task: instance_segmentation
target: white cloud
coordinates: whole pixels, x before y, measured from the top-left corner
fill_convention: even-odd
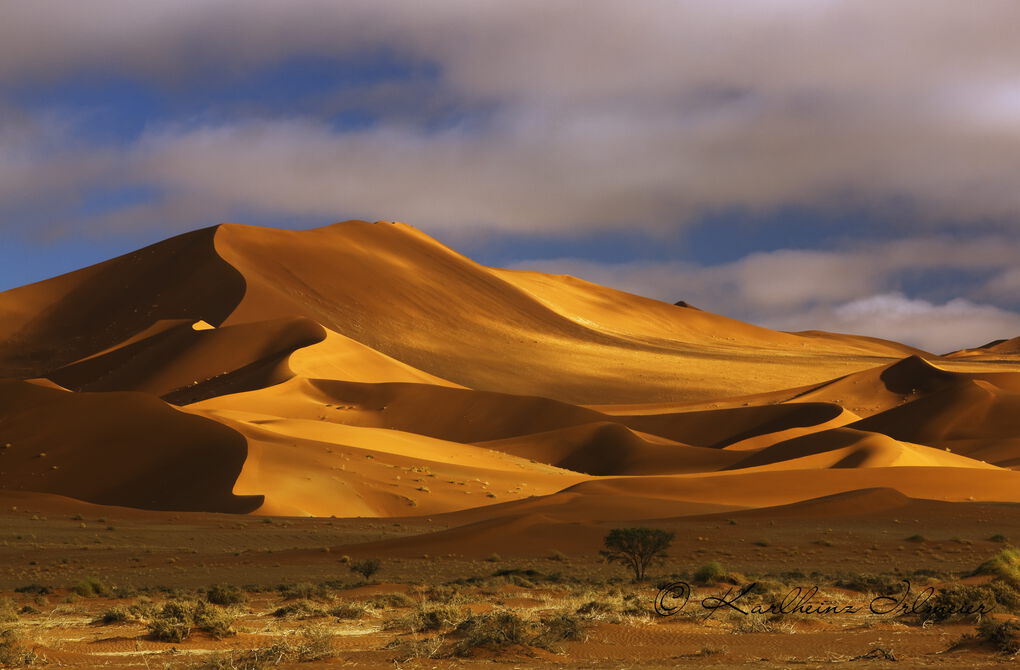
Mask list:
[[[857,333],[912,344],[934,353],[943,353],[962,348],[973,348],[993,340],[1013,337],[1020,332],[1020,314],[1006,311],[992,305],[980,304],[959,298],[940,304],[918,299],[910,299],[898,293],[870,296],[838,305],[778,319],[766,325],[786,330],[810,329]]]

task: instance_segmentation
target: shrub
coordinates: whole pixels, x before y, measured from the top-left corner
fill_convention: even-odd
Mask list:
[[[606,549],[599,553],[609,562],[622,562],[634,572],[634,581],[643,581],[647,568],[654,560],[664,558],[675,536],[673,533],[658,529],[642,528],[619,528],[611,530],[603,540]]]
[[[924,623],[928,621],[935,623],[964,620],[970,618],[980,618],[979,614],[969,612],[983,603],[987,607],[995,607],[995,599],[990,589],[966,585],[939,590],[933,597],[928,600],[916,615],[919,622]]]
[[[246,601],[246,597],[240,588],[232,585],[214,585],[207,590],[206,595],[206,600],[210,603],[223,606],[242,604]]]
[[[129,606],[117,605],[107,610],[96,619],[94,623],[105,625],[152,619],[158,615],[158,610],[148,599],[143,599],[138,602]]]
[[[336,654],[334,646],[335,635],[328,627],[321,625],[306,627],[301,633],[300,641],[294,651],[294,657],[301,662],[309,662],[333,658]]]
[[[903,592],[905,585],[902,577],[886,573],[881,575],[863,574],[855,574],[845,575],[834,581],[834,586],[849,589],[863,593],[873,593],[885,596]]]
[[[283,598],[289,600],[297,599],[314,600],[325,600],[329,598],[329,590],[323,585],[315,585],[305,582],[295,584],[283,585],[278,588]]]
[[[365,602],[375,608],[381,609],[407,607],[414,606],[415,602],[409,597],[402,593],[391,593],[387,594],[378,594],[371,597]]]
[[[494,651],[501,651],[513,645],[526,645],[531,638],[527,622],[517,615],[508,611],[500,611],[470,616],[457,626],[456,632],[463,636],[454,649],[455,655],[465,655],[478,648]]]
[[[383,624],[386,629],[405,629],[414,633],[437,631],[457,625],[460,620],[459,611],[451,605],[426,602],[419,602],[413,611],[402,616],[392,617]]]
[[[380,561],[377,559],[364,559],[351,562],[349,567],[351,571],[362,576],[366,580],[370,579],[380,568]]]
[[[34,652],[25,648],[21,643],[15,631],[11,629],[4,629],[0,631],[0,665],[7,667],[19,667],[33,664],[38,658]]]
[[[127,607],[119,605],[107,610],[96,619],[95,623],[106,625],[117,623],[131,622],[134,618]]]
[[[597,601],[593,600],[584,603],[577,608],[576,613],[582,615],[594,617],[594,616],[610,614],[614,613],[615,607],[610,603],[602,601]]]
[[[563,640],[578,641],[585,638],[585,625],[576,615],[566,612],[560,612],[541,618],[539,630],[530,644],[549,650],[553,650],[553,645]]]
[[[993,644],[1000,653],[1011,655],[1020,651],[1020,624],[1015,621],[1002,621],[986,618],[977,625],[977,635],[979,639]]]
[[[985,586],[999,605],[1006,611],[1015,614],[1020,612],[1020,592],[1010,584],[1000,580],[994,580]]]
[[[718,561],[711,561],[702,566],[693,574],[692,578],[696,583],[706,585],[717,583],[727,576],[727,572]]]
[[[1002,534],[995,534],[988,538],[991,542],[1005,543],[1009,541],[1008,537]]]
[[[93,577],[89,577],[80,581],[70,589],[72,592],[82,597],[106,597],[111,595],[111,589],[103,582]]]
[[[188,638],[193,628],[207,632],[218,639],[233,634],[233,620],[219,608],[201,601],[172,601],[164,604],[148,623],[149,634],[156,640],[170,642],[180,642]]]
[[[17,620],[18,614],[15,602],[9,598],[0,598],[0,622],[11,622]]]
[[[981,574],[992,575],[1005,581],[1015,587],[1020,587],[1020,550],[1007,546],[990,559],[980,564],[973,574]]]
[[[365,607],[357,603],[341,603],[331,608],[328,613],[332,616],[344,620],[359,619],[366,614]]]

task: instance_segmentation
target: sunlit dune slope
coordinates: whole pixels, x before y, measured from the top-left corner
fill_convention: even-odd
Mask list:
[[[473,389],[550,397],[569,402],[631,402],[715,397],[786,388],[873,366],[890,357],[902,357],[915,351],[904,346],[861,338],[826,338],[778,333],[702,312],[571,281],[582,296],[556,301],[516,275],[483,267],[405,224],[348,222],[316,230],[299,232],[221,225],[214,240],[217,252],[246,279],[246,295],[227,320],[227,324],[300,315],[422,371]],[[602,301],[579,311],[576,302],[596,293]],[[633,325],[621,333],[626,319]]]
[[[896,343],[856,335],[776,332],[703,311],[651,300],[569,277],[484,267],[404,224],[352,221],[304,232],[226,224],[183,235],[110,261],[0,295],[0,446],[0,488],[130,507],[271,514],[391,517],[444,515],[475,530],[452,530],[436,547],[508,529],[550,542],[563,522],[598,531],[600,521],[678,518],[729,510],[754,510],[825,497],[813,510],[852,511],[855,490],[947,501],[1018,500],[1020,457],[1020,365],[1012,339],[939,358]]]

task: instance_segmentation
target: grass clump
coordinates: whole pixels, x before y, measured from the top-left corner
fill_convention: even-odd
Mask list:
[[[282,585],[278,589],[282,597],[286,600],[327,600],[330,596],[329,589],[323,584],[316,585],[306,582],[296,584]]]
[[[410,597],[402,593],[391,593],[387,594],[377,594],[367,599],[366,603],[372,607],[378,609],[385,609],[407,607],[411,607],[416,604]]]
[[[413,633],[433,632],[456,626],[461,619],[459,610],[451,605],[422,601],[412,611],[401,616],[393,617],[384,622],[384,628],[391,629],[403,629]]]
[[[205,632],[218,639],[234,634],[233,621],[222,609],[202,601],[172,601],[167,603],[152,617],[147,626],[150,636],[156,640],[168,642],[181,642],[189,637],[193,629]]]
[[[324,617],[329,614],[326,608],[310,600],[302,599],[284,605],[273,611],[272,615],[278,618],[285,618],[304,619]]]

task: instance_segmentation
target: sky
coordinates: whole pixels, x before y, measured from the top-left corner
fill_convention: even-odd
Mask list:
[[[1020,4],[1014,0],[733,0],[722,2],[679,0],[343,0],[8,0],[0,8],[0,290],[70,271],[186,231],[228,221],[301,230],[351,218],[406,221],[484,264],[568,274],[666,301],[684,300],[707,310],[781,330],[831,330],[895,339],[938,353],[1020,335],[1020,42]]]

